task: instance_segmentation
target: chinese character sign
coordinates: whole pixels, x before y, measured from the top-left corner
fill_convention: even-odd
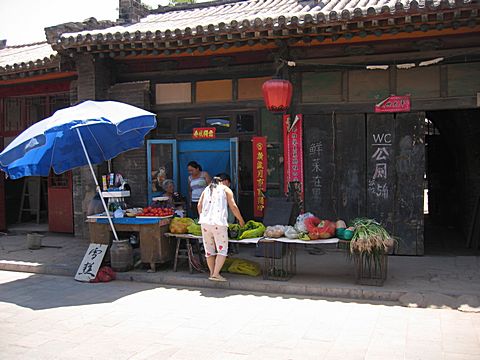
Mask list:
[[[409,95],[403,96],[394,96],[392,95],[379,103],[375,105],[375,113],[386,113],[405,112],[409,112],[411,107],[410,97]]]
[[[303,115],[298,113],[293,119],[290,115],[284,115],[283,120],[284,148],[284,190],[286,194],[288,191],[288,184],[291,182],[299,182],[301,187],[301,197],[303,198],[304,189],[303,180],[304,176],[303,163],[303,135],[302,131]]]
[[[84,282],[88,282],[96,277],[98,271],[108,247],[108,245],[102,244],[90,244],[90,245],[77,271],[75,276],[75,280]]]
[[[370,160],[374,166],[373,167],[373,172],[368,181],[368,189],[371,194],[378,198],[386,200],[389,198],[388,175],[389,171],[388,166],[388,162],[391,155],[392,139],[392,133],[377,133],[372,135],[373,139],[372,145],[372,153]]]
[[[254,177],[253,175],[254,203],[254,217],[263,217],[266,203],[265,195],[264,194],[266,190],[267,180],[267,154],[266,137],[253,137],[252,141],[253,143],[253,169]]]
[[[193,129],[192,138],[195,139],[215,139],[216,137],[216,128],[212,127],[208,127],[210,128],[195,128]]]

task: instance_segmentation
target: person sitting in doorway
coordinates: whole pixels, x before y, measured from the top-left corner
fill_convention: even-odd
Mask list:
[[[214,177],[209,186],[205,188],[200,197],[198,204],[198,212],[200,216],[199,223],[201,226],[206,259],[210,273],[209,280],[216,281],[227,281],[220,273],[223,265],[228,254],[228,207],[232,210],[234,216],[238,219],[240,226],[244,226],[245,223],[238,207],[235,202],[232,190],[223,184],[219,177]]]
[[[189,194],[191,217],[195,219],[199,218],[198,207],[198,203],[201,195],[205,188],[209,185],[211,181],[211,177],[207,172],[202,169],[201,165],[194,161],[190,161],[187,166],[189,175],[188,182]]]
[[[167,179],[162,182],[162,187],[164,191],[163,196],[168,197],[167,203],[169,207],[174,207],[175,186],[173,180],[169,179]]]

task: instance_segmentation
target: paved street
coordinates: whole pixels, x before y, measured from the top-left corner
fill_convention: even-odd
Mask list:
[[[105,284],[86,284],[75,282],[73,278],[2,271],[0,276],[0,353],[3,359],[267,359],[480,359],[480,315],[451,310],[405,308],[386,303],[380,304],[326,299],[312,299],[243,293],[218,289],[199,290],[166,288],[144,283],[117,281]]]

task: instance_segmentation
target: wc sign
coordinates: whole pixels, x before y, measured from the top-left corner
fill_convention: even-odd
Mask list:
[[[193,129],[192,138],[195,139],[215,139],[216,137],[216,128],[212,127],[206,127],[204,128],[195,128]]]

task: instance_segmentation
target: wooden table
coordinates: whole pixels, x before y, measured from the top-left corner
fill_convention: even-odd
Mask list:
[[[149,272],[156,272],[156,263],[165,263],[173,260],[174,248],[173,243],[165,234],[168,230],[170,219],[142,218],[121,218],[119,219],[112,219],[117,233],[125,232],[138,234],[139,238],[141,258],[141,262],[149,264],[150,268]],[[90,239],[90,243],[95,243],[111,245],[113,238],[113,234],[107,219],[100,218],[89,218],[87,221],[89,225]]]

